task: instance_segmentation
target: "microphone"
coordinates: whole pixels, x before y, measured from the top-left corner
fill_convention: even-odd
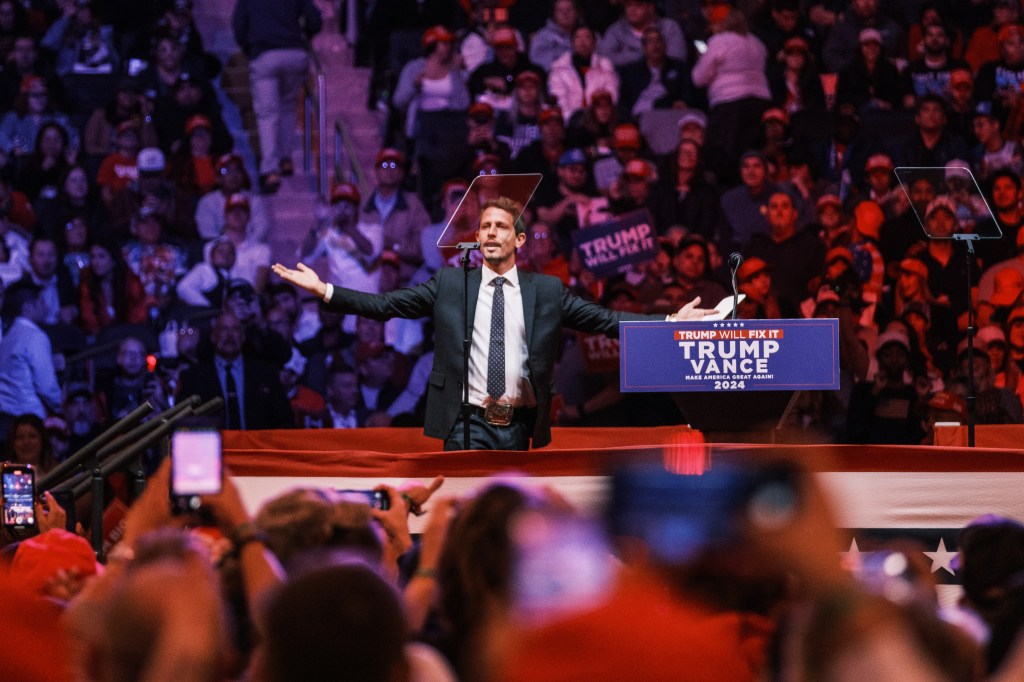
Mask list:
[[[459,250],[479,250],[481,245],[480,242],[460,242],[455,246]]]
[[[731,313],[731,319],[735,320],[737,316],[738,298],[738,292],[737,273],[744,260],[743,256],[737,252],[733,252],[729,257],[729,261],[731,269],[731,280],[733,296],[733,305]]]

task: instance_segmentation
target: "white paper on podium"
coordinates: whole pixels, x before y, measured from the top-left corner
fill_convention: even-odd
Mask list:
[[[732,296],[728,296],[720,301],[715,307],[715,313],[706,315],[703,320],[708,321],[723,320],[732,313],[734,301]],[[737,303],[742,301],[746,298],[746,294],[738,294]]]

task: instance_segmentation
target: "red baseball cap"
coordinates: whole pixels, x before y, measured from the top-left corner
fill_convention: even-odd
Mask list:
[[[515,31],[511,27],[502,26],[493,31],[490,41],[490,44],[495,47],[514,47],[518,45]]]
[[[240,155],[234,152],[230,152],[219,157],[215,164],[215,170],[219,173],[230,164],[235,163],[244,170],[244,162]]]
[[[196,114],[187,120],[185,126],[185,132],[186,136],[191,135],[197,128],[204,128],[208,130],[212,130],[212,123],[211,119],[204,115],[200,114]]]
[[[330,202],[332,205],[340,201],[344,200],[356,205],[360,203],[361,198],[359,190],[355,184],[347,182],[343,182],[335,185],[332,189],[330,195]]]
[[[737,271],[737,279],[742,283],[749,281],[762,272],[769,270],[772,267],[762,259],[757,257],[752,257],[745,260],[740,266]]]
[[[10,564],[9,573],[11,582],[34,594],[44,595],[49,583],[62,571],[76,571],[81,578],[102,573],[103,569],[96,561],[95,555],[87,541],[75,534],[62,529],[53,529],[34,537],[21,541]]]
[[[442,25],[436,25],[429,28],[424,31],[421,42],[424,49],[439,42],[454,42],[455,36],[448,28]]]
[[[475,102],[468,108],[468,118],[483,118],[492,119],[494,116],[494,110],[492,106],[485,102]]]
[[[386,161],[393,161],[397,164],[404,167],[406,160],[404,154],[398,150],[393,148],[383,148],[378,153],[374,163],[378,165]]]
[[[916,258],[904,258],[899,264],[899,270],[927,279],[928,275],[928,269],[924,262]]]
[[[247,197],[240,193],[235,193],[228,197],[225,203],[224,210],[225,214],[236,208],[241,208],[248,212],[251,210],[249,201]]]
[[[651,165],[645,159],[632,159],[626,163],[623,172],[624,176],[634,177],[645,180],[652,180],[654,175]]]
[[[522,86],[528,82],[532,83],[536,86],[539,86],[541,82],[540,76],[533,70],[524,70],[516,75],[514,81],[514,86]]]
[[[632,124],[620,124],[614,129],[613,136],[613,147],[618,148],[626,148],[641,149],[641,137],[638,128]]]
[[[561,109],[557,107],[551,107],[543,110],[539,116],[539,123],[544,124],[551,121],[563,122],[563,115]]]

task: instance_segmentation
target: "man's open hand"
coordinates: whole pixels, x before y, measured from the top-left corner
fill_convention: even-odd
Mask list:
[[[275,263],[272,267],[272,272],[280,277],[285,281],[290,283],[315,295],[321,300],[326,294],[326,285],[311,268],[300,262],[299,262],[294,270],[286,267],[279,263]]]

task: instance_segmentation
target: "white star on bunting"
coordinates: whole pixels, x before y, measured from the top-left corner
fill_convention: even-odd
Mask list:
[[[941,538],[936,552],[923,552],[926,556],[932,560],[931,572],[934,573],[940,569],[944,569],[951,575],[956,575],[951,565],[953,559],[957,556],[957,552],[953,552],[947,551],[944,542],[944,538]]]

